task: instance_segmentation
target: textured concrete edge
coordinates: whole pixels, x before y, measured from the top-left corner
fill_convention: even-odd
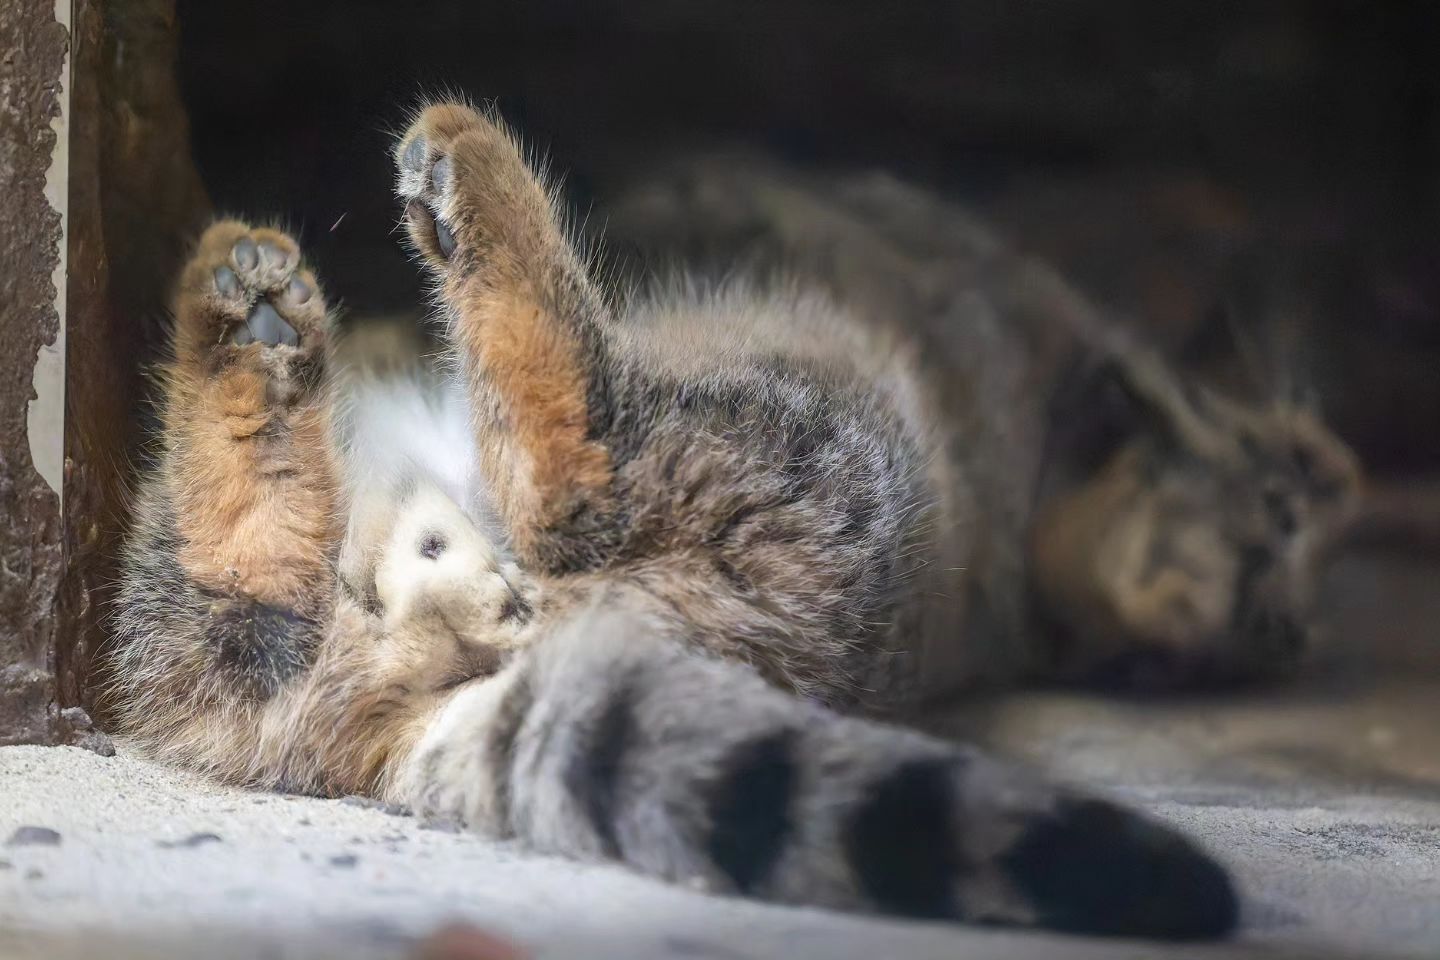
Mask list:
[[[46,196],[47,177],[58,137],[52,124],[61,114],[62,79],[68,43],[67,30],[56,18],[55,0],[9,0],[0,6],[0,48],[8,52],[0,63],[0,86],[10,92],[0,103],[0,188],[7,200],[0,224],[0,327],[7,345],[0,362],[0,515],[7,519],[0,532],[0,743],[49,742],[55,738],[55,602],[63,568],[59,495],[35,468],[28,429],[29,410],[35,387],[35,369],[42,350],[56,341],[59,331],[54,280],[60,260],[61,218]]]

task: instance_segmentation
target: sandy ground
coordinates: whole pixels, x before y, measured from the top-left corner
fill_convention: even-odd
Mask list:
[[[510,936],[545,957],[642,958],[1028,958],[1440,957],[1440,684],[1393,682],[1346,691],[1307,689],[1278,698],[1139,704],[1039,692],[975,705],[944,723],[1142,805],[1198,836],[1235,870],[1245,894],[1245,931],[1232,945],[1185,948],[858,918],[723,899],[654,883],[619,869],[536,857],[474,837],[421,828],[413,819],[351,802],[284,797],[226,789],[141,760],[124,749],[111,759],[73,748],[0,748],[0,955],[25,957],[388,958],[408,956],[416,939],[446,920],[465,917]]]
[[[1057,692],[1033,692],[970,702],[935,722],[937,732],[974,739],[1147,809],[1196,835],[1233,869],[1244,896],[1244,930],[1232,944],[1179,947],[888,921],[722,899],[652,882],[621,869],[541,858],[471,836],[423,829],[413,819],[354,803],[238,792],[143,761],[124,748],[111,759],[73,748],[0,748],[0,957],[244,960],[404,958],[418,939],[449,919],[466,918],[509,936],[542,957],[729,960],[772,958],[965,958],[969,960],[1142,960],[1146,958],[1440,958],[1440,678],[1440,647],[1440,561],[1358,553],[1335,567],[1327,592],[1333,642],[1316,652],[1324,681],[1211,698],[1134,702]]]

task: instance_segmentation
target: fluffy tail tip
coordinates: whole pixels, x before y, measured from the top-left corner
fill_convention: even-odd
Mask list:
[[[1040,926],[1077,933],[1179,940],[1217,939],[1233,931],[1239,919],[1240,901],[1226,869],[1179,834],[1102,800],[1067,801],[1051,816],[1030,827],[1006,856],[1008,875],[1028,895],[1038,912]]]

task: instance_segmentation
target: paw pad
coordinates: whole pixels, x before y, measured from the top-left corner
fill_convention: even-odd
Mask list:
[[[217,291],[223,296],[229,298],[237,298],[241,291],[239,279],[235,272],[227,266],[220,266],[214,272],[214,280]]]
[[[466,220],[457,208],[457,193],[464,178],[455,155],[457,144],[462,140],[481,151],[493,148],[509,149],[508,143],[489,122],[469,108],[454,104],[428,107],[396,147],[394,161],[397,174],[396,193],[405,204],[404,216],[412,242],[434,263],[453,260],[460,252],[460,241],[466,232]]]
[[[322,292],[313,274],[302,266],[300,250],[294,239],[278,230],[231,220],[213,223],[202,236],[182,278],[175,306],[177,338],[203,353],[217,346],[244,348],[256,343],[263,347],[320,348],[326,337],[329,322]]]
[[[235,264],[243,271],[249,272],[257,268],[259,261],[259,251],[258,246],[252,238],[246,237],[238,241],[233,248],[232,254]]]
[[[231,333],[230,342],[235,345],[242,346],[257,342],[270,346],[282,344],[289,346],[299,346],[299,337],[297,331],[283,319],[269,302],[261,301],[254,308],[243,323],[239,324]]]
[[[314,292],[313,288],[298,277],[293,277],[288,285],[286,294],[290,301],[296,304],[303,304],[309,301]]]
[[[443,194],[448,192],[451,182],[454,164],[450,157],[444,156],[436,160],[431,172],[432,185],[437,192]]]
[[[267,241],[259,244],[259,250],[260,258],[268,269],[283,269],[287,259],[287,254],[275,243]]]
[[[423,170],[427,152],[427,145],[424,137],[417,136],[408,144],[402,155],[401,162],[406,169],[417,173]]]
[[[456,247],[456,240],[451,230],[442,220],[436,219],[434,223],[437,243],[442,253],[447,259],[451,257]]]

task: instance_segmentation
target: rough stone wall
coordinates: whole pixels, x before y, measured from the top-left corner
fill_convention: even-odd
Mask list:
[[[0,540],[0,743],[47,742],[55,736],[54,605],[63,570],[59,497],[34,468],[27,429],[27,410],[34,393],[34,369],[41,346],[55,341],[59,328],[52,277],[59,260],[60,217],[44,196],[46,176],[56,138],[50,124],[60,111],[61,76],[67,43],[66,30],[55,20],[53,0],[7,0],[0,4],[0,144],[0,330],[5,346],[0,352]]]
[[[172,0],[75,0],[72,11],[68,216],[64,502],[36,471],[26,426],[37,352],[58,335],[53,274],[59,261],[60,218],[44,198],[46,175],[56,143],[50,122],[59,112],[67,32],[55,18],[54,0],[0,0],[0,197],[0,326],[6,348],[0,352],[0,716],[0,742],[79,742],[101,748],[85,711],[91,704],[96,656],[103,646],[104,620],[143,406],[142,358],[153,357],[164,314],[165,283],[209,204],[190,159],[189,132],[173,75],[178,33]]]
[[[104,621],[116,573],[114,563],[125,521],[125,494],[139,455],[144,409],[144,362],[154,359],[165,316],[166,288],[188,241],[208,213],[208,200],[190,158],[189,127],[173,75],[178,34],[173,0],[78,0],[74,3],[70,151],[65,508],[66,571],[57,608],[62,627],[55,646],[59,704],[93,706],[94,672],[105,639]]]

